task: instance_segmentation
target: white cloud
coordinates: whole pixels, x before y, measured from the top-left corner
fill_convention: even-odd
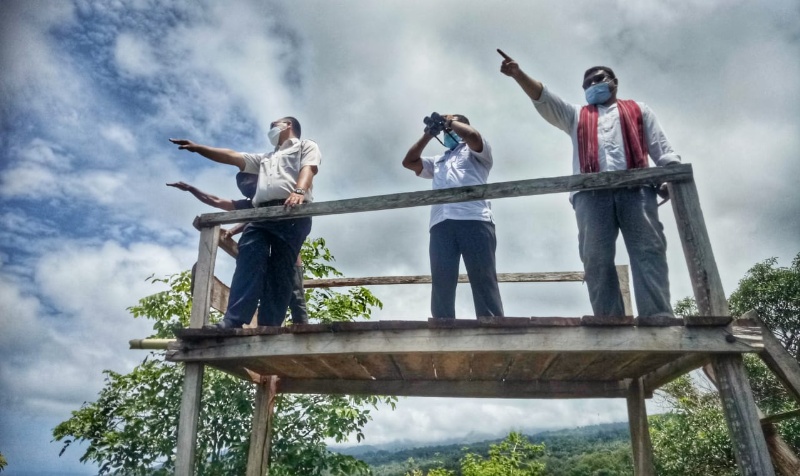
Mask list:
[[[122,72],[138,76],[151,76],[159,72],[159,63],[155,60],[151,46],[142,38],[138,37],[132,33],[121,33],[117,36],[114,48],[114,57],[118,67]]]

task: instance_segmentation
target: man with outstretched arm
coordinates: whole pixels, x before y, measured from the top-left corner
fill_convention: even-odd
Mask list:
[[[203,191],[189,184],[183,182],[169,183],[165,185],[190,193],[201,202],[213,207],[228,211],[242,209],[253,208],[252,198],[255,194],[258,175],[240,172],[236,176],[238,188],[246,198],[237,200],[225,199]],[[308,324],[308,317],[303,284],[304,279],[303,262],[299,254],[294,267],[292,292],[290,297],[289,308],[293,324]],[[230,237],[234,236],[242,232],[247,224],[239,223],[227,230],[223,229],[222,233]]]
[[[585,279],[595,316],[621,316],[625,314],[614,261],[616,239],[621,229],[630,260],[638,313],[642,324],[653,318],[674,316],[670,299],[665,235],[657,213],[657,189],[651,185],[573,193],[571,199],[578,224],[579,254],[584,265]],[[518,63],[498,49],[502,57],[501,72],[515,80],[530,99],[541,116],[550,123],[570,135],[573,145],[573,173],[578,174],[648,167],[648,155],[658,167],[680,163],[680,159],[665,136],[653,112],[643,103],[617,98],[618,80],[611,68],[604,66],[591,67],[585,72],[582,85],[588,105],[570,105],[541,83],[523,72]]]
[[[431,311],[434,318],[455,318],[455,299],[460,261],[463,256],[472,292],[476,316],[503,316],[503,309],[497,281],[495,256],[496,238],[492,210],[488,199],[468,202],[436,205],[431,208],[429,251],[432,281]],[[491,147],[465,116],[457,114],[441,116],[433,113],[433,123],[426,117],[426,123],[430,123],[421,137],[409,150],[402,163],[404,167],[413,171],[419,177],[433,180],[433,189],[438,189],[485,184],[493,164]],[[441,132],[444,138],[443,144],[447,149],[443,154],[432,157],[420,157],[426,145]]]
[[[229,304],[223,320],[214,326],[219,329],[238,328],[249,322],[258,307],[258,326],[279,326],[283,323],[292,290],[292,276],[295,261],[311,228],[311,217],[300,217],[291,219],[254,221],[247,224],[239,241],[239,252],[230,291]],[[321,161],[320,148],[312,141],[300,140],[301,130],[299,122],[294,117],[284,117],[271,123],[268,136],[275,149],[269,153],[253,154],[196,144],[186,139],[169,139],[181,149],[197,153],[213,161],[238,167],[240,171],[258,175],[257,189],[252,201],[255,207],[274,206],[294,207],[312,201],[312,183]]]

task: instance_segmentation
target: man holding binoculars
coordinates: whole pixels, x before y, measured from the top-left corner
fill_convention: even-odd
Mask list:
[[[497,281],[495,256],[496,238],[491,206],[488,200],[436,205],[431,208],[429,250],[432,282],[431,310],[433,318],[455,318],[455,298],[460,260],[463,256],[472,291],[476,316],[503,316],[503,309]],[[422,137],[410,148],[402,162],[404,167],[413,171],[420,177],[433,180],[433,190],[437,189],[486,184],[493,164],[490,146],[477,130],[470,126],[469,119],[459,114],[440,115],[434,112],[423,120],[426,126]],[[447,149],[443,154],[431,157],[421,157],[423,150],[434,137]],[[438,138],[438,134],[443,134],[443,141]]]

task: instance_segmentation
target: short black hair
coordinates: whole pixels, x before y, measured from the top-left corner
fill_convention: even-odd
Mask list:
[[[290,122],[294,133],[297,138],[301,138],[301,126],[298,120],[292,116],[288,116],[283,118],[283,120]]]
[[[616,76],[614,72],[610,67],[604,66],[594,66],[585,71],[584,78],[585,79],[597,71],[603,71],[607,72],[612,79],[616,79]]]
[[[453,116],[457,118],[458,122],[460,122],[470,125],[470,123],[467,117],[461,114],[453,114]]]

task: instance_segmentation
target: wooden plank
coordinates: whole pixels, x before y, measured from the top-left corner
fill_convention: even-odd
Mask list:
[[[530,319],[530,325],[537,327],[573,327],[581,325],[581,318],[552,317],[540,317],[532,316]]]
[[[629,265],[617,265],[616,270],[618,278],[620,290],[623,300],[625,316],[633,316],[634,314],[632,303],[629,272]]]
[[[183,388],[181,399],[181,406],[178,426],[178,430],[175,469],[175,474],[181,476],[193,476],[199,414],[200,408],[204,367],[203,363],[187,363],[185,366]]]
[[[575,379],[575,375],[580,373],[599,359],[603,358],[604,354],[594,353],[571,353],[569,354],[559,354],[557,358],[553,360],[541,374],[538,378],[544,380],[570,380]]]
[[[568,382],[558,381],[460,381],[402,380],[388,381],[366,380],[349,381],[345,380],[299,380],[282,378],[278,392],[286,393],[373,395],[385,395],[431,397],[482,398],[526,398],[559,399],[586,398],[625,398],[627,394],[628,381],[616,382],[595,381],[591,382],[577,381]]]
[[[431,354],[423,353],[405,353],[401,354],[393,354],[393,360],[404,380],[436,380],[433,363],[433,358]]]
[[[700,326],[726,326],[732,322],[732,316],[684,316],[684,322],[687,327]]]
[[[203,228],[201,232],[198,258],[193,289],[193,301],[190,319],[190,328],[201,328],[208,323],[208,319],[211,296],[211,290],[213,279],[213,274],[217,250],[217,244],[220,232],[218,225],[210,228]]]
[[[285,208],[281,206],[247,209],[200,215],[195,221],[195,225],[202,228],[217,225],[264,219],[281,219],[308,216],[320,216],[426,206],[440,204],[568,192],[605,189],[657,184],[663,182],[692,180],[692,165],[682,164],[668,167],[659,167],[534,179],[415,192],[392,194],[324,202],[315,202],[292,208]]]
[[[407,276],[363,277],[316,279],[308,279],[304,281],[304,288],[324,288],[337,287],[383,285],[414,284],[431,284],[431,275],[412,275]],[[511,283],[546,282],[582,282],[584,278],[584,272],[538,272],[534,273],[497,273],[498,282]],[[469,279],[467,274],[459,274],[458,283],[468,283]]]
[[[543,354],[521,353],[514,354],[511,362],[503,378],[508,381],[529,381],[538,380],[548,367],[554,363],[560,357],[557,352]]]
[[[211,289],[210,306],[223,314],[226,312],[229,300],[229,296],[230,292],[229,287],[215,276],[214,275]]]
[[[277,395],[277,388],[278,378],[270,375],[257,385],[252,422],[251,435],[246,472],[246,476],[264,476],[268,471],[270,455],[272,431],[274,418],[275,399]]]
[[[648,327],[656,327],[679,326],[683,326],[684,322],[682,318],[666,316],[639,316],[634,319],[635,326]]]
[[[710,354],[695,353],[697,354],[688,354],[657,369],[643,376],[643,381],[646,392],[651,393],[680,376],[701,367],[710,361]]]
[[[655,470],[652,443],[649,432],[645,401],[645,390],[641,379],[635,379],[631,382],[627,402],[629,424],[634,461],[634,474],[637,476],[655,476]]]
[[[669,193],[691,280],[698,309],[701,315],[716,316],[724,316],[730,313],[715,260],[699,201],[699,196],[694,181],[668,183]]]
[[[623,370],[631,367],[638,369],[635,364],[641,361],[646,354],[640,353],[630,353],[606,354],[594,354],[598,357],[590,362],[581,369],[573,374],[573,378],[583,380],[621,380],[626,377],[630,377],[631,372],[625,372]],[[637,373],[633,372],[634,376]]]
[[[681,327],[553,327],[446,329],[414,329],[402,331],[376,331],[336,334],[326,333],[261,335],[199,340],[181,340],[181,348],[174,350],[166,356],[169,361],[198,361],[249,357],[290,356],[294,355],[367,354],[375,353],[398,354],[465,352],[480,352],[491,350],[514,353],[588,352],[721,353],[760,352],[759,333],[758,328],[742,328],[733,326],[733,334],[726,328],[702,327],[691,328]],[[753,330],[749,335],[744,331]]]
[[[373,379],[384,380],[401,380],[402,376],[398,368],[391,355],[381,354],[360,354],[354,356],[357,361]]]
[[[634,326],[634,318],[632,315],[620,316],[602,316],[586,315],[581,317],[581,324],[585,326]]]
[[[513,360],[513,356],[509,354],[483,352],[481,353],[474,353],[470,354],[470,380],[501,380],[506,374]]]
[[[789,419],[800,417],[800,409],[796,409],[788,411],[779,413],[767,416],[760,418],[760,423],[763,425],[773,424]]]
[[[781,343],[767,327],[763,323],[755,310],[750,310],[741,317],[756,322],[762,332],[762,339],[764,346],[763,350],[759,355],[769,369],[773,372],[796,402],[800,403],[800,366],[795,358],[785,349]]]
[[[764,434],[759,421],[758,412],[744,369],[741,355],[730,354],[713,356],[712,363],[729,432],[731,437],[739,471],[742,476],[775,476]]]
[[[434,369],[436,380],[469,380],[471,375],[470,357],[473,354],[462,353],[458,354],[433,354],[432,359]]]

